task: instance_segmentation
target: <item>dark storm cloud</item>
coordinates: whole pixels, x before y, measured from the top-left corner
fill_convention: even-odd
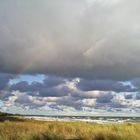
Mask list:
[[[57,97],[61,96],[65,96],[70,92],[70,88],[69,90],[65,85],[63,85],[66,81],[66,79],[59,77],[51,76],[47,76],[43,81],[42,83],[38,82],[33,82],[30,84],[26,81],[22,81],[15,84],[12,84],[9,89],[12,91],[16,91],[17,90],[21,92],[28,92],[29,95],[35,96],[37,95],[41,97],[47,97],[49,96],[54,97],[59,96]]]
[[[78,110],[81,110],[84,105],[81,101],[80,103],[77,98],[69,97],[64,97],[60,99],[57,101],[58,106],[59,105],[62,105],[72,107]]]
[[[96,90],[107,91],[123,92],[132,92],[136,90],[136,89],[133,88],[129,85],[124,85],[122,82],[110,80],[89,80],[81,79],[79,83],[78,82],[77,87],[81,89],[81,90],[88,91]]]
[[[22,81],[15,84],[12,84],[10,88],[9,88],[11,92],[18,91],[20,92],[20,96],[16,95],[17,99],[16,98],[15,103],[20,103],[24,106],[28,106],[32,108],[36,108],[44,106],[48,103],[52,101],[50,100],[46,100],[46,98],[54,98],[54,99],[51,104],[48,104],[49,107],[53,109],[63,110],[63,106],[67,107],[71,107],[77,110],[82,110],[84,107],[89,108],[90,111],[93,108],[99,109],[100,108],[105,110],[106,109],[122,108],[126,108],[129,106],[127,105],[133,106],[133,95],[135,98],[134,88],[128,85],[122,84],[122,82],[120,82],[109,80],[97,80],[75,79],[69,79],[61,77],[51,76],[46,76],[46,77],[41,83],[39,82],[35,82],[29,83],[26,81]],[[123,93],[124,91],[124,95],[120,97],[114,101],[114,100],[118,95]],[[130,100],[130,98],[132,103],[128,104],[127,100]],[[138,100],[137,95],[136,96],[136,100]],[[5,100],[9,99],[7,97]],[[13,95],[9,95],[9,97],[11,96]],[[25,100],[24,98],[25,95]]]
[[[50,87],[48,88],[52,87],[59,86],[57,85],[64,84],[66,81],[67,80],[61,77],[51,76],[47,76],[43,81],[45,87]]]
[[[6,87],[7,86],[8,86],[10,80],[14,78],[14,75],[10,74],[0,73],[0,90],[4,90]]]
[[[112,101],[110,100],[112,100],[114,96],[113,95],[108,93],[108,94],[98,97],[97,100],[98,103],[108,103]]]
[[[40,90],[39,92],[39,96],[44,97],[48,97],[46,96],[51,97],[57,97],[61,96],[59,97],[63,96],[67,96],[69,94],[70,90],[69,88],[68,90],[68,88],[64,86],[65,87],[57,88],[59,87],[49,88],[45,88]]]
[[[22,81],[15,83],[17,84],[12,84],[10,88],[12,90],[18,90],[22,92],[27,91],[32,91],[30,92],[37,91],[38,91],[44,88],[52,88],[64,83],[65,83],[66,79],[60,77],[52,76],[46,76],[46,77],[42,82],[42,83],[34,81],[30,84],[26,81]]]
[[[123,105],[122,103],[115,101],[116,102],[110,101],[109,102],[103,103],[98,102],[95,107],[97,109],[102,109],[110,111],[114,110],[119,109],[118,111],[123,109],[124,107],[124,109],[127,108],[127,105]]]
[[[13,0],[15,1],[8,0],[6,1],[0,1],[0,72],[21,73],[42,73],[74,77],[97,78],[114,79],[125,80],[140,76],[140,65],[139,56],[140,48],[139,46],[140,42],[139,38],[140,36],[139,31],[140,17],[139,15],[140,11],[139,7],[140,3],[138,0],[121,0],[115,1],[101,0],[97,1],[91,0],[52,0],[54,1],[46,0],[37,1],[39,0]]]
[[[60,106],[56,104],[52,104],[48,106],[52,109],[54,109],[58,111],[62,111],[64,110],[60,107],[58,107]]]
[[[104,104],[97,104],[95,108],[97,109],[101,109],[106,110],[108,109],[108,111],[115,109],[115,110],[118,109],[118,111],[122,110],[122,108],[126,108],[128,107],[119,103],[111,103],[113,102],[106,104],[102,105]]]
[[[27,92],[25,91],[33,90],[28,87],[30,87],[28,83],[29,82],[23,81],[20,82],[15,84],[13,84],[10,88],[10,90],[18,90],[22,92]]]
[[[136,100],[140,100],[140,93],[137,93],[136,96]]]
[[[134,79],[133,79],[131,83],[132,83],[132,84],[136,89],[140,91],[140,78],[139,77]]]
[[[131,94],[127,94],[129,95],[125,95],[125,99],[132,99],[133,97],[133,95]]]
[[[26,95],[28,94],[23,93],[19,94],[15,94],[16,96],[15,95],[16,98],[11,105],[14,105],[15,103],[15,105],[29,108],[34,109],[44,106],[45,106],[46,102],[46,101],[41,98],[37,97],[39,98],[30,96]],[[10,96],[13,97],[15,96]]]
[[[86,91],[81,88],[77,88],[77,84],[80,84],[80,82],[75,82],[71,79],[67,79],[62,77],[50,76],[46,76],[42,83],[38,82],[33,82],[29,84],[27,81],[22,81],[15,84],[12,84],[9,88],[10,91],[17,91],[17,90],[21,92],[27,92],[28,94],[29,95],[43,97],[58,97],[71,95],[69,96],[80,99],[93,98],[97,98],[103,96],[108,97],[106,96],[110,97],[111,94],[105,94],[109,92],[110,88],[106,85],[104,85],[104,90],[101,88],[102,84],[99,89],[98,85],[94,85],[98,88],[90,90],[92,89],[90,89]],[[85,85],[88,89],[88,81],[84,80],[85,84]],[[124,92],[126,91],[124,86]],[[73,85],[72,87],[69,85]],[[108,98],[105,99],[108,100]],[[106,87],[106,91],[105,89]],[[99,100],[101,100],[100,98]],[[97,90],[99,91],[96,91]]]

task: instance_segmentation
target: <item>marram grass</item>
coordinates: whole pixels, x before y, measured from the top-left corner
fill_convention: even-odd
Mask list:
[[[115,124],[107,124],[103,125],[97,124],[93,124],[81,122],[52,122],[32,121],[3,121],[5,122],[0,122],[0,140],[140,140],[140,123],[135,123]]]

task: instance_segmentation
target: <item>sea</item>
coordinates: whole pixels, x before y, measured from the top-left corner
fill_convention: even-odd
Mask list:
[[[43,116],[45,115],[41,116],[35,116],[33,115],[29,116],[31,115],[26,116],[28,115],[24,116],[24,118],[32,119],[33,120],[48,121],[57,121],[72,122],[85,122],[90,123],[105,124],[112,124],[130,122],[140,122],[140,117],[130,117],[114,116]]]

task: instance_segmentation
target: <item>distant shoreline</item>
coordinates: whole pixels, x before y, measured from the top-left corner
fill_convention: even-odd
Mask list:
[[[104,124],[120,124],[132,122],[140,122],[140,117],[138,116],[78,116],[74,115],[76,116],[62,115],[46,115],[48,116],[42,115],[27,115],[13,114],[5,113],[1,112],[0,119],[0,121],[6,121],[4,120],[15,121],[25,119],[41,121],[50,121],[67,122],[85,122],[89,123]]]
[[[45,121],[55,121],[70,122],[86,122],[90,123],[105,124],[119,124],[127,122],[140,122],[140,117],[102,117],[104,116],[100,117],[92,117],[94,116],[90,117],[92,116],[89,117],[85,116],[87,117],[83,116],[23,116],[23,118],[32,120]]]

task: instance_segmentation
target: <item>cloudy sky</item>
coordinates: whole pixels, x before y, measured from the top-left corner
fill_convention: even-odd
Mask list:
[[[14,113],[54,115],[59,114],[79,115],[83,114],[90,115],[140,115],[140,7],[140,0],[58,0],[4,0],[0,0],[0,110]]]

